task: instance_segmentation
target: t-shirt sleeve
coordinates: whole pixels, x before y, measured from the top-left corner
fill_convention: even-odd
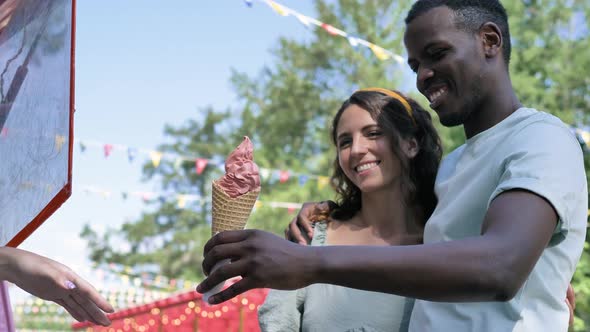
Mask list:
[[[582,152],[578,142],[570,131],[563,127],[555,124],[536,122],[525,127],[513,136],[508,138],[504,145],[506,157],[502,159],[502,171],[499,183],[488,202],[488,206],[494,198],[503,192],[514,189],[523,189],[534,193],[546,199],[554,208],[558,216],[558,223],[548,246],[553,246],[563,241],[576,220],[574,220],[576,210],[584,199],[583,195],[587,192],[583,158]]]

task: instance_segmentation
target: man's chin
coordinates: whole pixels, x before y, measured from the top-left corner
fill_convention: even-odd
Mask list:
[[[460,114],[450,113],[446,113],[441,114],[437,112],[440,121],[443,126],[447,127],[451,127],[463,125],[464,121],[464,119]]]

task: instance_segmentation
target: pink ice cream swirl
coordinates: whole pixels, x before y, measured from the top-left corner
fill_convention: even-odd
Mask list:
[[[234,198],[249,192],[260,188],[260,179],[258,166],[253,162],[253,144],[247,136],[244,136],[244,140],[227,158],[225,162],[225,170],[226,174],[216,182],[230,197]]]

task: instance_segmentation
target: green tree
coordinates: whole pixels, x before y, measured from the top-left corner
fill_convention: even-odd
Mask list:
[[[243,135],[249,135],[255,146],[255,160],[261,168],[289,170],[293,175],[289,181],[281,184],[274,175],[263,179],[260,201],[300,202],[334,197],[329,187],[319,188],[313,178],[302,186],[297,181],[297,174],[329,175],[334,154],[329,137],[331,118],[343,100],[357,88],[371,86],[400,87],[425,105],[425,99],[412,89],[414,77],[408,74],[405,64],[378,60],[367,47],[352,47],[345,38],[335,37],[320,28],[310,31],[311,38],[304,41],[280,38],[272,51],[273,64],[266,66],[254,77],[234,70],[230,79],[240,105],[222,111],[209,108],[202,109],[200,120],[188,120],[186,124],[177,128],[166,126],[165,131],[172,143],[161,144],[160,151],[213,159],[219,162],[241,141]],[[582,0],[516,0],[503,2],[509,12],[513,49],[510,69],[515,88],[523,104],[558,115],[566,122],[579,126],[587,123],[590,82],[582,71],[590,65],[590,49],[586,19],[590,11],[590,4]],[[92,261],[138,266],[156,265],[161,273],[169,277],[202,278],[200,267],[203,243],[210,237],[210,203],[206,200],[194,208],[180,210],[175,203],[154,199],[140,219],[126,222],[120,230],[113,230],[100,237],[88,226],[83,233],[92,252]],[[316,0],[316,17],[355,36],[372,42],[398,54],[405,54],[403,47],[404,16],[413,1],[369,0]],[[202,174],[195,174],[194,164],[187,162],[179,166],[172,160],[165,160],[156,168],[147,163],[144,168],[145,179],[159,179],[164,190],[210,197],[210,182],[223,174],[219,167],[207,167]],[[585,251],[573,282],[577,294],[576,331],[585,330],[590,318],[590,284],[586,281],[590,270],[588,252]],[[268,230],[282,236],[283,229],[292,216],[284,209],[273,209],[263,204],[251,217],[248,227]],[[461,128],[444,128],[436,121],[447,153],[465,140]],[[112,242],[122,240],[129,244],[129,250],[116,249]]]

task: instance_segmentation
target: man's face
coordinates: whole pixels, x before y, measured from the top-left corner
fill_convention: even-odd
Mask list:
[[[417,74],[417,88],[431,102],[430,106],[438,115],[442,124],[446,126],[452,126],[464,124],[473,112],[477,112],[483,98],[481,91],[485,91],[483,76],[485,57],[479,36],[460,30],[455,26],[453,13],[447,6],[441,6],[430,10],[413,20],[407,27],[404,39],[408,54],[408,62],[410,66]]]

